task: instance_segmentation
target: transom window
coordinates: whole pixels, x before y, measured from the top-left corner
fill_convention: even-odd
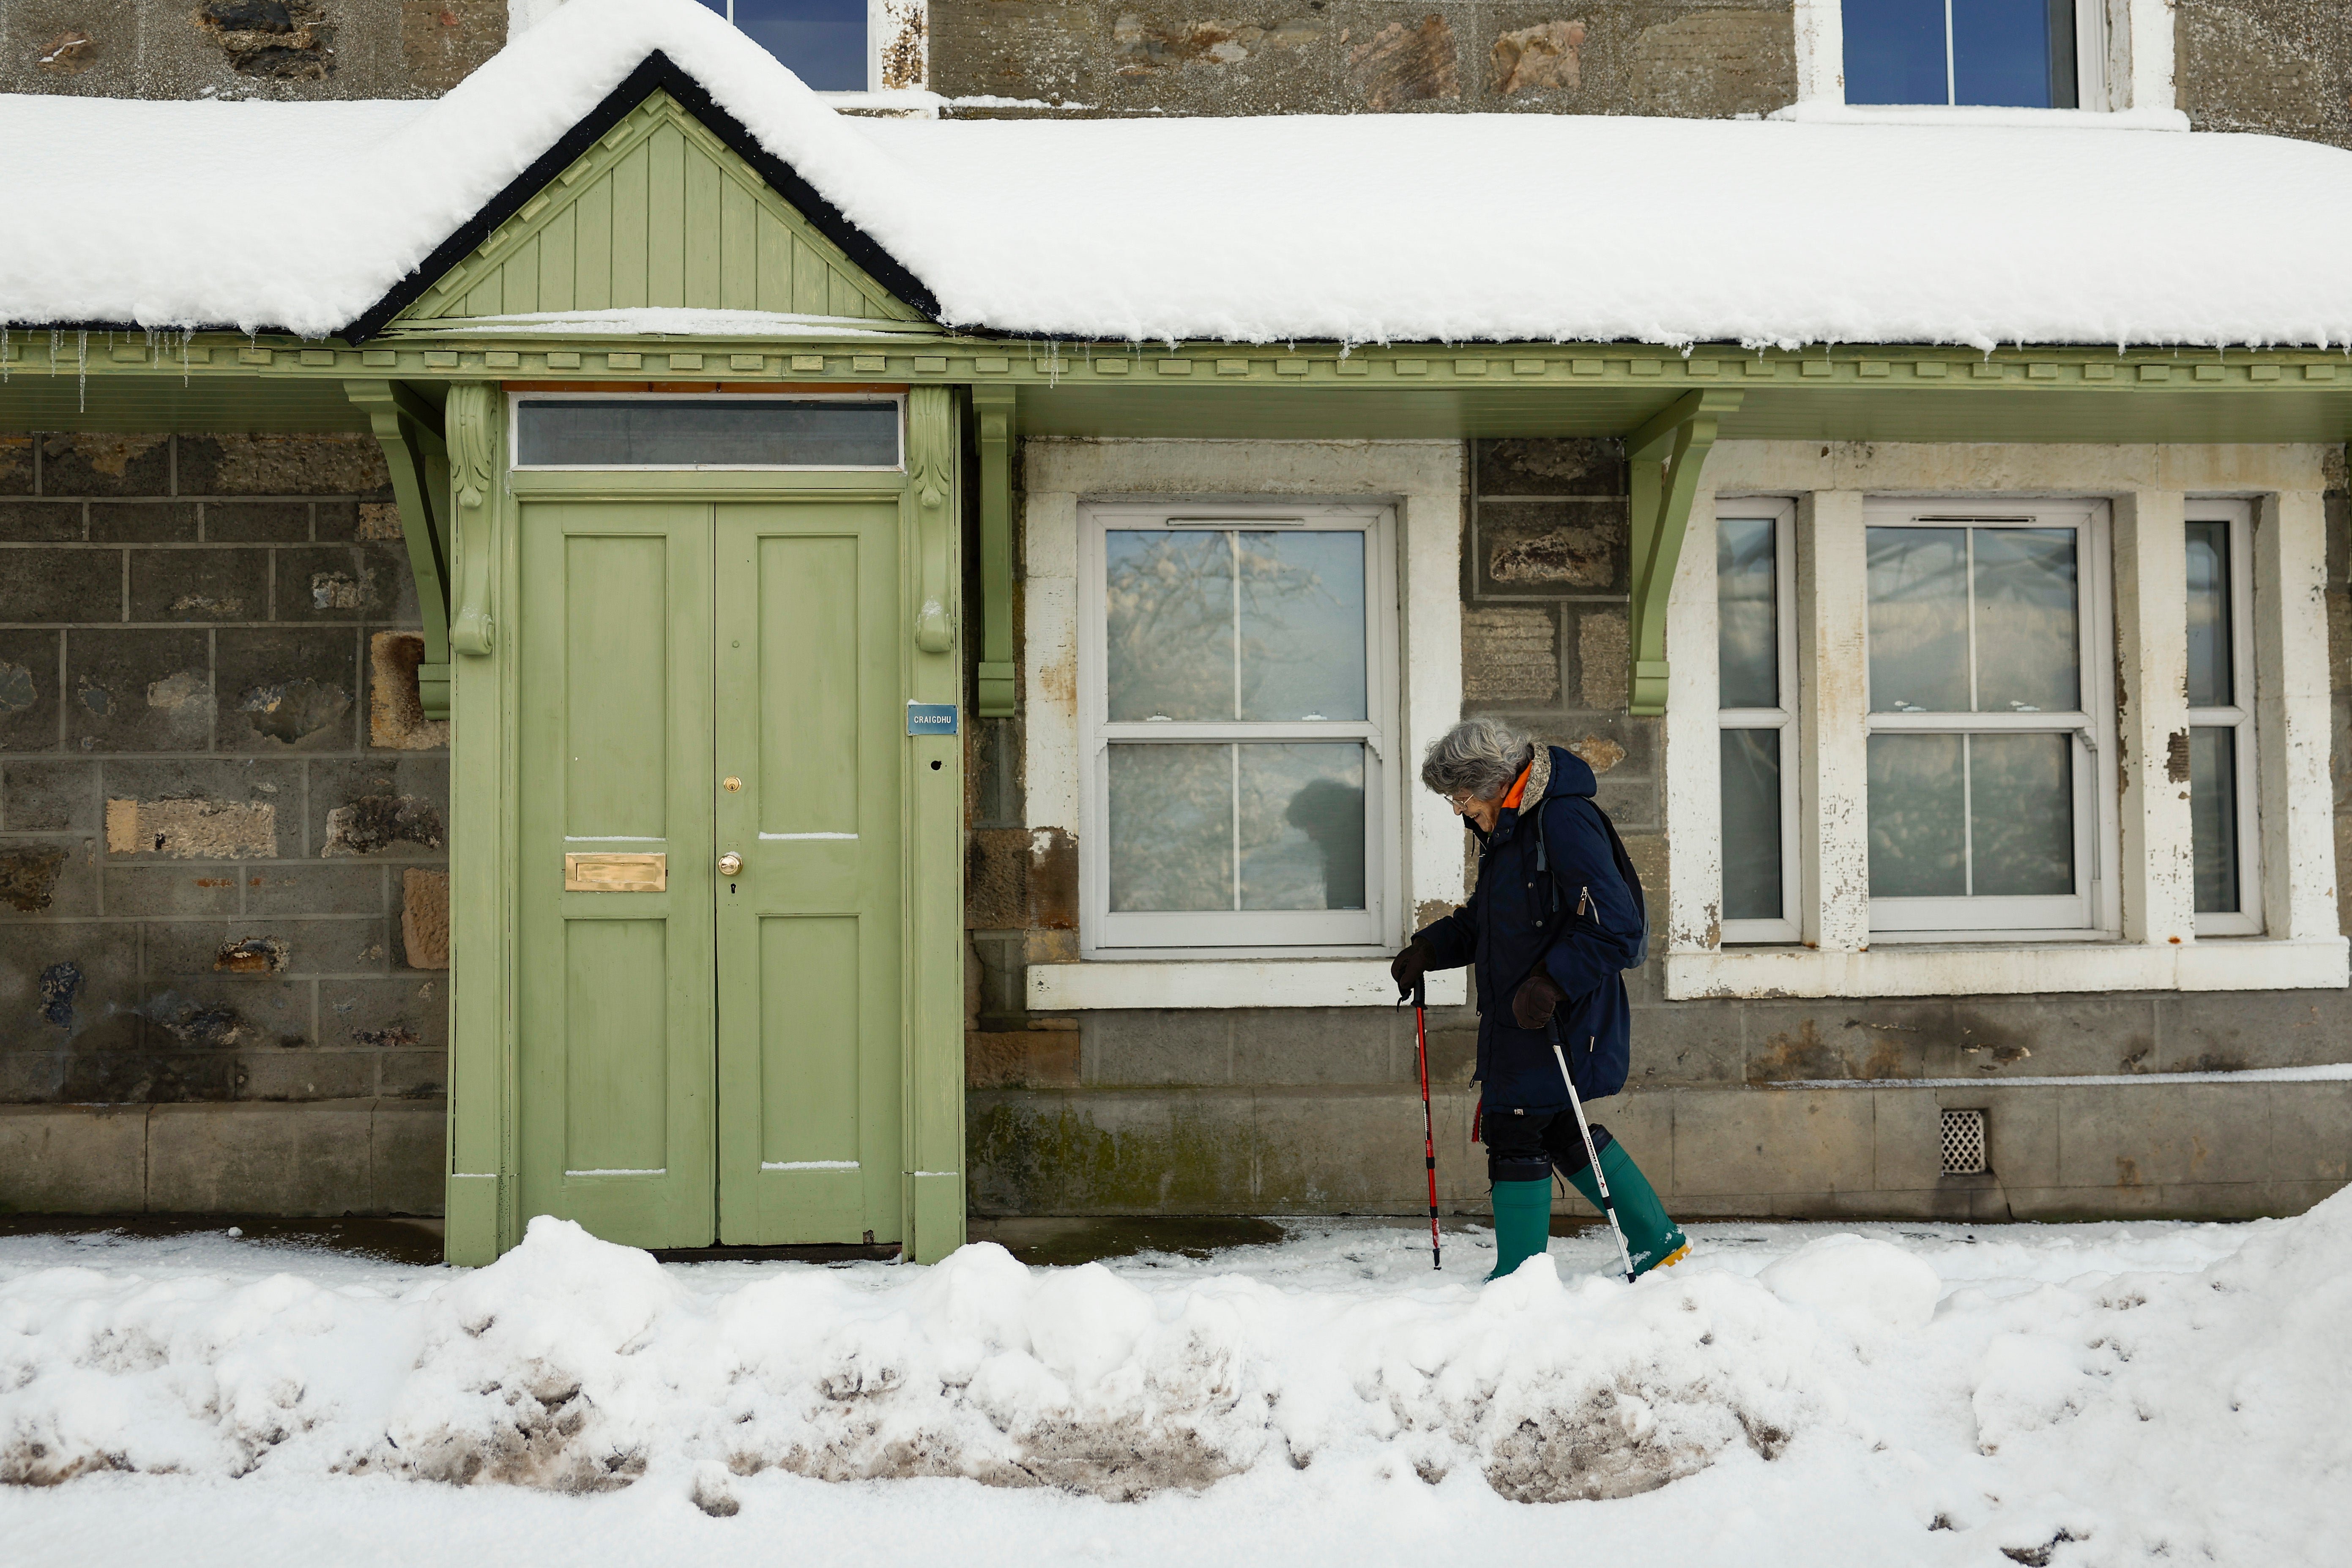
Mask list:
[[[1846,102],[1862,105],[1958,105],[2072,109],[2084,104],[2085,63],[2095,79],[2103,40],[2096,4],[2069,0],[1842,0]]]
[[[897,469],[902,466],[901,405],[896,398],[867,399],[674,395],[625,397],[553,395],[516,398],[514,444],[518,468],[669,468]]]
[[[1798,743],[1793,596],[1793,503],[1783,500],[1719,502],[1717,531],[1718,687],[1723,895],[1720,920],[1724,942],[1790,942],[1799,939],[1796,766]]]
[[[1396,598],[1388,562],[1389,509],[1220,507],[1179,510],[1091,508],[1082,534],[1087,604],[1084,710],[1092,777],[1084,868],[1095,947],[1276,946],[1344,949],[1383,942],[1395,807],[1385,739],[1393,702],[1392,641]]]
[[[873,54],[868,37],[869,0],[699,0],[705,6],[720,14],[777,58],[811,89],[832,91],[863,91],[877,84],[869,77]]]
[[[2086,934],[2109,924],[2099,886],[2104,821],[2093,779],[2095,756],[2112,753],[2113,702],[2107,696],[2105,549],[2105,505],[2059,503],[1958,513],[1946,503],[1874,502],[1866,510],[1869,879],[1873,933],[1922,937],[1941,933]]]
[[[2244,564],[2251,559],[2251,508],[2242,501],[2194,501],[2189,506],[2187,527],[2189,756],[2196,930],[2199,935],[2252,934],[2261,930],[2251,583]]]

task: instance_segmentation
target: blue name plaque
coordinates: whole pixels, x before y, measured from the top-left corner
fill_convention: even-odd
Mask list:
[[[930,735],[953,736],[959,733],[958,707],[952,703],[928,703],[909,701],[907,707],[907,733],[910,736]]]

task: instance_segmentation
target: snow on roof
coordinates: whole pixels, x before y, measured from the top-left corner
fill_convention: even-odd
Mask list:
[[[933,292],[944,321],[978,329],[1100,340],[1538,341],[2155,344],[2352,344],[2352,152],[2268,137],[1972,124],[1873,125],[1517,115],[1398,115],[1068,121],[888,121],[840,117],[772,58],[694,0],[572,0],[438,101],[384,103],[161,102],[0,95],[0,142],[33,153],[0,163],[0,202],[21,217],[0,234],[0,321],[338,332],[380,300],[658,50]]]

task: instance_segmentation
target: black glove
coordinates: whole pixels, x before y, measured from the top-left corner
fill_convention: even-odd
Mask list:
[[[1512,1008],[1514,1018],[1520,1027],[1539,1030],[1549,1023],[1558,1005],[1566,996],[1564,990],[1546,974],[1537,973],[1523,984],[1513,998]]]
[[[1401,995],[1410,995],[1422,982],[1433,957],[1431,950],[1417,940],[1396,954],[1391,963],[1391,971],[1392,978],[1399,987]]]

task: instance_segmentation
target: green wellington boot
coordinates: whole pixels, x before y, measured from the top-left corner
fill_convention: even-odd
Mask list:
[[[1686,1237],[1666,1213],[1652,1186],[1620,1144],[1612,1140],[1601,1152],[1600,1160],[1624,1237],[1634,1276],[1680,1261],[1689,1249]],[[1603,1209],[1599,1186],[1589,1164],[1570,1177],[1570,1182],[1597,1210]]]
[[[1498,1257],[1495,1269],[1486,1277],[1489,1281],[1508,1276],[1527,1258],[1548,1250],[1552,1184],[1549,1179],[1530,1181],[1492,1183],[1491,1192]]]

